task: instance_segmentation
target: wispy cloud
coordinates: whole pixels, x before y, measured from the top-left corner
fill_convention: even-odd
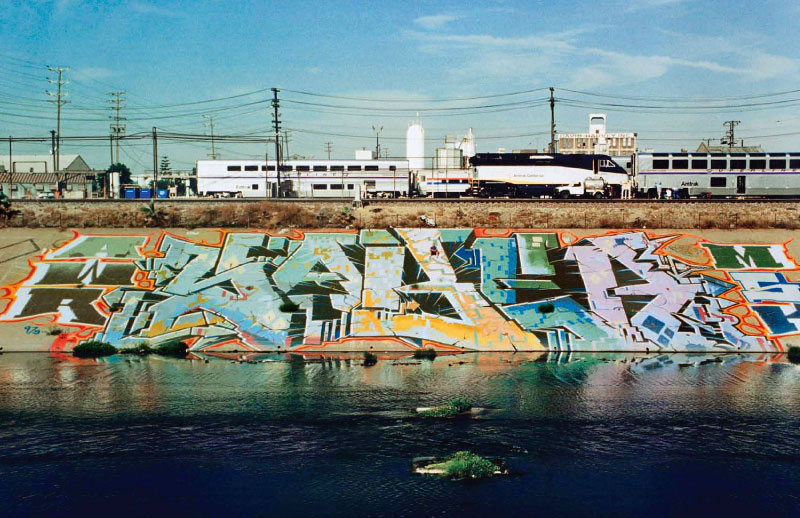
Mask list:
[[[439,14],[437,15],[432,15],[419,17],[414,20],[414,24],[415,24],[427,30],[436,30],[441,28],[451,22],[458,20],[460,17],[456,15]]]
[[[105,79],[110,77],[114,74],[111,70],[103,67],[86,67],[84,68],[77,68],[72,71],[72,76],[76,79],[80,80]]]
[[[143,14],[162,16],[177,18],[184,17],[185,13],[184,12],[166,8],[143,1],[139,0],[130,1],[129,7],[132,11]]]
[[[637,0],[637,1],[629,3],[624,11],[631,12],[664,7],[674,6],[695,1],[696,0]]]

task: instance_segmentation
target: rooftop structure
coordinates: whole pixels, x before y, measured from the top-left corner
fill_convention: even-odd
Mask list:
[[[613,156],[625,156],[635,153],[637,144],[637,133],[627,132],[607,133],[606,114],[589,114],[589,133],[563,133],[558,135],[558,152],[565,154],[605,154]]]
[[[50,173],[55,171],[54,160],[54,156],[49,154],[41,155],[22,155],[12,154],[9,161],[9,155],[0,155],[0,172],[11,171],[18,173]],[[79,154],[60,154],[60,163],[63,171],[92,171],[92,169]]]

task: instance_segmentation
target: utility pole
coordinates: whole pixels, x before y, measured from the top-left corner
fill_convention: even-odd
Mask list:
[[[121,91],[109,92],[110,101],[114,115],[110,117],[114,122],[110,125],[111,133],[116,140],[116,154],[115,163],[119,163],[119,142],[123,134],[126,130],[126,126],[120,122],[126,119],[119,114],[124,106],[123,104],[125,101],[124,97],[127,92]]]
[[[555,105],[554,92],[554,88],[550,86],[550,107],[551,115],[550,134],[550,138],[549,153],[555,153],[555,124],[554,111]]]
[[[153,175],[154,173],[153,189],[151,192],[151,197],[157,189],[158,185],[158,159],[157,136],[157,128],[153,126],[152,130],[153,150]]]
[[[735,132],[734,128],[742,122],[735,120],[731,120],[729,121],[724,121],[723,126],[729,127],[724,138],[720,140],[722,146],[727,144],[730,149],[736,145]]]
[[[383,130],[383,126],[377,126],[373,125],[372,128],[376,133],[376,148],[375,155],[376,159],[380,159],[380,152],[379,135],[382,130]]]
[[[213,160],[217,160],[217,155],[215,149],[214,123],[214,114],[204,115],[202,117],[206,119],[210,122],[203,124],[210,128],[211,146],[211,155],[207,155]]]
[[[331,158],[332,146],[332,142],[329,141],[325,143],[325,152],[327,153],[327,157],[329,161]]]
[[[46,91],[46,94],[56,99],[48,101],[55,103],[57,107],[57,120],[56,139],[57,143],[54,152],[54,168],[56,171],[60,170],[60,131],[61,107],[69,102],[63,97],[67,97],[68,93],[62,90],[62,86],[69,83],[63,80],[63,73],[70,69],[67,67],[53,67],[47,66],[48,71],[57,73],[57,79],[47,79],[48,83],[56,84],[57,88],[56,92]],[[58,190],[60,195],[60,184]]]
[[[14,168],[13,164],[12,143],[12,138],[10,135],[8,139],[9,149],[9,160],[8,164],[9,174],[9,199],[13,199],[13,190],[14,186],[13,181],[13,176]]]
[[[277,194],[278,198],[282,197],[281,180],[281,164],[280,133],[279,104],[278,93],[280,89],[272,88],[273,95],[273,99],[271,104],[273,108],[273,126],[275,133],[275,143],[277,183]]]
[[[105,200],[109,198],[110,187],[111,183],[111,176],[113,173],[111,170],[114,164],[113,143],[114,141],[113,134],[109,136],[110,148],[110,166],[109,170],[105,176],[105,180],[102,185]]]

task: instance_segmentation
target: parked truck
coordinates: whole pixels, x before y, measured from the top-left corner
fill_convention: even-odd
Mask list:
[[[608,187],[604,179],[599,176],[591,176],[586,178],[581,182],[577,182],[570,185],[555,188],[555,197],[565,199],[572,197],[589,197],[598,199],[607,197]]]

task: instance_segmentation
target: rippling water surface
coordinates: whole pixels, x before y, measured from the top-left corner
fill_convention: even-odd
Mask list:
[[[800,457],[800,368],[770,356],[575,356],[463,355],[427,361],[388,359],[366,369],[358,358],[235,363],[219,358],[192,361],[160,358],[88,360],[30,354],[0,355],[0,514],[66,516],[111,513],[115,516],[167,515],[423,516],[554,515],[664,516],[703,513],[709,516],[797,513],[800,509],[798,478]],[[419,477],[409,471],[413,457],[446,454],[463,448],[507,460],[513,475],[479,482],[455,482]],[[475,418],[436,420],[414,417],[413,408],[441,403],[461,396],[486,409]]]

